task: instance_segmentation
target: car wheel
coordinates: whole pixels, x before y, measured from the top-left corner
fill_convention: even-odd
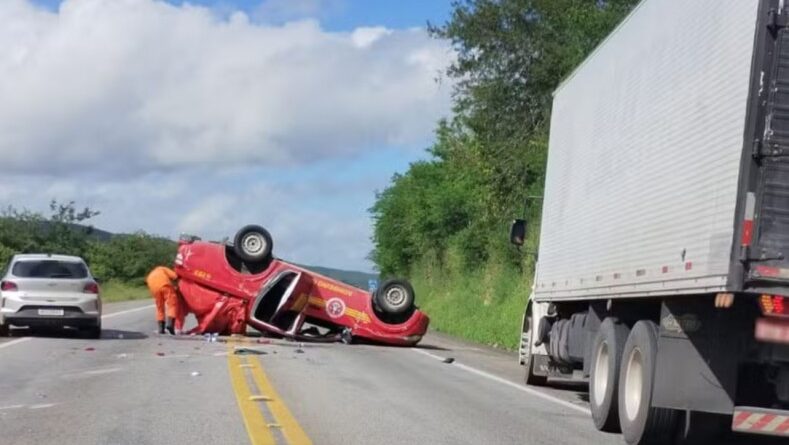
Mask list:
[[[247,225],[239,230],[236,234],[234,240],[234,251],[237,256],[244,261],[256,263],[264,261],[271,255],[273,248],[273,241],[269,232],[261,226],[255,225]]]
[[[413,288],[408,281],[397,279],[385,281],[376,291],[374,297],[375,304],[386,314],[402,314],[411,310],[414,304],[415,297]]]
[[[93,339],[97,339],[101,338],[101,334],[102,330],[100,322],[95,326],[93,326],[86,329],[85,333],[88,338]]]
[[[520,348],[520,359],[521,363],[525,368],[525,384],[535,386],[543,386],[547,384],[547,377],[535,374],[534,369],[535,363],[534,356],[532,352],[532,347],[535,341],[535,326],[533,326],[533,321],[531,307],[529,303],[529,307],[524,316],[522,327],[522,334]]]
[[[628,445],[643,445],[669,443],[674,433],[678,416],[676,410],[652,407],[652,400],[658,340],[658,327],[653,321],[638,321],[630,332],[623,351],[618,390],[618,408],[621,428],[625,441]]]
[[[0,337],[6,337],[10,335],[10,326],[7,324],[0,324]]]
[[[589,385],[590,404],[592,416],[595,426],[599,430],[609,432],[619,432],[618,399],[618,385],[622,354],[629,334],[629,328],[610,317],[603,320],[592,344],[592,352]]]

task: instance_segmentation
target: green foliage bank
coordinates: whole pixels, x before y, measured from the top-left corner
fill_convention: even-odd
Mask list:
[[[517,346],[520,321],[529,291],[538,236],[538,227],[545,170],[552,91],[579,64],[635,5],[638,0],[467,0],[454,2],[452,16],[445,25],[430,27],[434,37],[450,40],[457,52],[457,60],[446,72],[455,82],[453,118],[439,123],[428,160],[413,163],[405,173],[395,175],[387,188],[379,194],[371,211],[375,224],[374,236],[375,250],[370,254],[384,275],[407,275],[415,285],[420,306],[430,314],[434,328],[474,340],[511,348]],[[525,248],[517,250],[507,243],[508,227],[512,219],[525,214],[532,225]]]

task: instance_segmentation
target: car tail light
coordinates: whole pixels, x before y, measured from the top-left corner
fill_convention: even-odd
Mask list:
[[[789,299],[783,296],[763,294],[760,298],[759,302],[764,315],[775,316],[789,316]]]
[[[86,284],[83,290],[84,293],[98,294],[99,292],[99,287],[97,283],[93,282]]]
[[[0,290],[5,291],[14,291],[18,290],[18,286],[14,282],[8,281],[2,281],[0,284]]]

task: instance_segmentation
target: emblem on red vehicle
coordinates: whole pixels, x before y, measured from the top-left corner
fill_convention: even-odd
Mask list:
[[[339,298],[335,298],[329,299],[326,305],[326,311],[330,318],[338,318],[342,316],[345,312],[346,307],[344,301]]]

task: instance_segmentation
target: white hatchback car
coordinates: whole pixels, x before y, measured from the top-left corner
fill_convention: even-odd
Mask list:
[[[99,338],[101,334],[101,314],[102,306],[99,287],[82,258],[74,256],[41,254],[20,254],[12,257],[0,283],[0,335],[7,335],[11,325],[18,326],[38,327],[43,326],[71,327],[83,330],[92,338]]]

